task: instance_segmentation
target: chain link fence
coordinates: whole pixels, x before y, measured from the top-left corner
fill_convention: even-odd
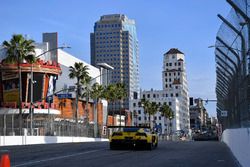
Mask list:
[[[250,127],[250,67],[250,45],[249,43],[250,39],[249,35],[250,33],[250,0],[227,0],[228,3],[232,8],[227,16],[218,15],[222,22],[217,34],[216,39],[215,47],[216,69],[217,76],[216,83],[217,105],[217,115],[220,122],[223,126],[223,129],[229,128]],[[228,112],[227,113],[227,117],[223,115],[224,111]]]
[[[94,124],[81,123],[77,123],[71,120],[65,119],[66,120],[60,119],[60,121],[54,121],[57,119],[52,118],[48,118],[40,121],[34,119],[34,120],[32,124],[32,128],[33,136],[69,136],[90,137],[94,137]],[[20,131],[19,124],[18,119],[12,119],[11,116],[4,116],[0,119],[4,119],[4,121],[1,121],[0,130],[0,136],[9,136],[32,135],[31,130],[31,126],[30,119],[26,118],[27,119],[23,119],[23,127]],[[103,131],[104,129],[103,125],[98,125],[97,128],[97,137],[107,138],[109,136]]]

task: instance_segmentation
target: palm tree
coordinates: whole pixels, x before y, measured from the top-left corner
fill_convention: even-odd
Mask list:
[[[96,102],[98,105],[100,98],[104,97],[103,96],[103,93],[104,89],[102,85],[100,85],[97,83],[96,83],[92,85],[91,96],[92,99],[94,99],[94,117],[95,121],[94,132],[94,137],[97,137],[98,135],[99,130],[98,127],[98,114]]]
[[[112,103],[117,99],[116,96],[116,91],[115,93],[116,88],[115,84],[111,84],[106,87],[105,88],[103,92],[103,94],[104,98],[109,102],[107,103]],[[106,123],[108,126],[108,114],[107,112]],[[113,115],[114,117],[114,111],[112,108]]]
[[[150,102],[144,98],[142,100],[141,98],[140,104],[141,108],[142,106],[144,110],[144,114],[147,114],[148,113],[148,109],[149,105]],[[146,125],[146,122],[145,123]]]
[[[79,94],[82,99],[85,98],[86,100],[85,110],[86,114],[86,122],[88,125],[89,121],[89,113],[88,106],[90,94],[91,88],[91,79],[93,79],[89,76],[87,76],[81,80],[80,84],[83,90],[83,92],[79,93]]]
[[[148,111],[149,117],[150,126],[151,130],[153,127],[152,123],[153,125],[153,122],[151,122],[151,116],[154,116],[157,112],[159,108],[159,105],[155,102],[150,102],[149,105]]]
[[[143,98],[142,100],[141,98],[141,106],[143,107],[144,111],[144,113],[149,115],[149,120],[150,128],[152,128],[151,116],[156,114],[157,110],[158,112],[159,105],[155,102],[150,102],[150,101]]]
[[[76,94],[76,110],[75,115],[76,123],[78,123],[78,102],[80,90],[80,82],[86,81],[86,78],[90,76],[89,75],[88,70],[89,70],[87,64],[86,66],[81,62],[75,62],[74,66],[70,66],[69,73],[70,71],[69,76],[70,79],[75,79],[75,77],[77,81],[76,84],[77,89]]]
[[[121,125],[121,114],[123,106],[123,99],[127,97],[126,88],[125,89],[125,84],[120,83],[116,83],[115,86],[116,99],[117,98],[116,100],[119,100],[121,105],[120,112],[120,127]]]
[[[4,60],[5,63],[18,63],[20,64],[26,61],[30,63],[35,62],[35,44],[34,46],[35,41],[33,40],[27,39],[20,34],[14,34],[9,42],[7,41],[5,41],[2,43],[3,47],[7,49],[7,56]]]
[[[171,135],[172,127],[172,119],[174,118],[174,114],[171,108],[165,103],[160,107],[160,111],[162,115],[163,116],[167,119],[169,120],[170,133]]]
[[[7,52],[7,56],[5,60],[4,59],[4,63],[16,63],[18,64],[19,82],[19,123],[20,133],[21,135],[22,127],[22,87],[21,72],[21,68],[20,64],[26,61],[30,63],[34,62],[35,60],[35,47],[34,42],[33,40],[29,40],[25,38],[20,34],[14,34],[11,39],[10,41],[4,41],[2,44],[5,49],[6,47]]]

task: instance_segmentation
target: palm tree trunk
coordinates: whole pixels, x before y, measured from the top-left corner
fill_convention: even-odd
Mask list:
[[[108,110],[109,112],[108,107],[107,105],[107,109],[106,122],[106,126],[108,126]],[[108,103],[109,105],[109,101],[107,101]]]
[[[79,92],[79,79],[77,79],[77,85],[76,98],[76,113],[75,114],[76,124],[78,124],[78,106]]]
[[[94,123],[95,121],[94,128],[94,137],[97,138],[98,136],[98,113],[97,108],[99,100],[100,99],[95,99],[94,102]]]
[[[149,114],[149,124],[151,130],[151,114]]]
[[[122,99],[120,102],[121,103],[120,107],[121,105],[120,112],[120,128],[121,126],[121,117],[122,111],[121,111],[123,107],[122,103]]]
[[[77,84],[76,99],[76,110],[75,115],[76,125],[75,127],[76,131],[75,129],[76,134],[74,135],[78,136],[78,107],[79,93],[79,79],[77,79]]]
[[[170,129],[170,136],[171,140],[173,140],[172,137],[172,119],[170,119],[170,125],[169,123],[170,127],[169,125]]]
[[[114,108],[114,102],[112,102],[112,110],[113,120],[113,126],[115,122],[114,121],[115,121],[114,114],[114,110],[115,106]]]
[[[88,107],[89,97],[89,93],[87,89],[86,105],[85,109],[86,113],[86,121],[87,133],[88,136],[89,132],[89,128],[88,130],[89,126],[89,112]]]

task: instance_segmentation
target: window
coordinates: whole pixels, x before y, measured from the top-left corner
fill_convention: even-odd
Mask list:
[[[159,116],[159,120],[161,120],[161,116]]]
[[[141,114],[141,110],[138,110],[138,114]]]
[[[173,103],[169,102],[169,106],[173,105],[171,104]]]
[[[133,107],[136,107],[136,103],[133,103]]]
[[[166,84],[165,86],[167,89],[168,85],[168,84]]]
[[[150,94],[147,94],[147,98],[150,98]]]
[[[157,120],[157,117],[155,115],[154,120]]]
[[[171,78],[169,78],[169,82],[171,82]]]
[[[173,59],[176,57],[173,55],[172,58]]]
[[[171,93],[171,97],[173,97],[173,93]]]
[[[140,115],[138,118],[139,122],[141,119]]]
[[[169,66],[172,66],[172,63],[169,63]]]
[[[168,66],[168,63],[166,63],[166,66]]]
[[[153,94],[153,98],[157,97],[155,96],[157,95]]]
[[[177,65],[177,63],[173,63],[175,64],[176,67]]]
[[[165,76],[167,76],[167,73],[165,73]]]
[[[169,85],[170,89],[172,86],[170,83]]]
[[[143,94],[143,98],[145,99],[145,94]]]
[[[147,120],[147,117],[145,115],[144,120]]]
[[[166,97],[168,97],[168,94],[166,94]]]
[[[179,67],[181,64],[179,61],[178,63]]]
[[[176,97],[178,97],[178,93],[176,93]]]

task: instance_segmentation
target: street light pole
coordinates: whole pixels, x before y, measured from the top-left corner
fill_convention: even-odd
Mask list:
[[[22,120],[23,122],[22,117],[22,81],[21,68],[20,64],[21,64],[20,60],[20,56],[17,52],[17,49],[19,46],[17,42],[16,45],[14,52],[15,57],[19,58],[18,59],[18,68],[19,84],[18,88],[19,96],[19,132],[21,136],[22,134],[22,125],[23,123]]]
[[[30,126],[31,136],[33,136],[33,89],[34,89],[33,85],[35,82],[34,83],[33,72],[33,63],[32,61],[31,66],[30,82]],[[66,46],[62,46],[60,47],[54,48],[44,52],[35,57],[35,59],[36,59],[42,56],[42,55],[46,55],[45,54],[54,50],[61,49],[70,48],[72,47]]]

